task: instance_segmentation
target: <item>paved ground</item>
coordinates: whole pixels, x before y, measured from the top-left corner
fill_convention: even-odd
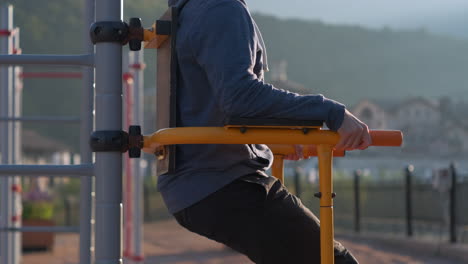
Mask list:
[[[146,256],[145,263],[150,264],[244,264],[252,263],[245,257],[219,244],[181,229],[174,221],[164,221],[145,225],[145,239],[144,248]],[[343,237],[339,237],[341,242],[353,252],[359,260],[361,264],[404,264],[408,263],[421,264],[458,264],[462,262],[435,256],[433,252],[429,252],[423,256],[408,249],[396,249],[382,243],[367,239],[361,238],[358,239],[347,236]],[[56,245],[53,252],[40,252],[28,253],[23,256],[23,264],[73,264],[77,263],[78,244],[78,237],[75,235],[66,235],[62,234],[57,236],[56,241]]]
[[[437,256],[435,252],[428,252],[424,255],[414,252],[410,249],[393,248],[373,240],[354,238],[351,240],[348,238],[343,238],[339,237],[340,241],[348,248],[352,251],[361,264],[404,264],[408,263],[415,264],[460,264],[462,262]]]

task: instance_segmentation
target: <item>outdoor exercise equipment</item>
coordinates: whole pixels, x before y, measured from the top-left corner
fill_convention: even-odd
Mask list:
[[[223,127],[186,127],[162,129],[148,136],[138,135],[139,127],[131,127],[129,135],[123,134],[124,141],[129,143],[123,150],[133,148],[132,156],[137,156],[136,149],[143,149],[147,152],[156,155],[157,160],[164,160],[169,153],[168,146],[180,144],[272,144],[272,150],[276,158],[273,164],[272,176],[283,179],[283,156],[295,153],[294,145],[316,145],[305,152],[303,158],[317,156],[319,161],[319,193],[314,195],[320,199],[321,241],[321,261],[325,264],[334,263],[333,244],[333,199],[336,195],[333,191],[332,172],[333,149],[339,140],[339,135],[335,132],[310,127],[286,126],[272,128],[268,126],[264,128],[260,125],[238,127],[227,126]],[[372,130],[371,135],[374,146],[400,146],[402,142],[402,133],[398,131],[384,131]],[[306,134],[304,129],[308,130]]]
[[[332,166],[333,147],[340,138],[336,133],[319,129],[321,122],[292,124],[274,121],[272,125],[265,127],[265,122],[244,123],[228,122],[225,127],[213,128],[177,128],[175,113],[177,85],[177,67],[176,54],[172,48],[176,42],[177,22],[179,9],[171,8],[149,29],[142,29],[140,19],[134,18],[127,24],[122,21],[122,0],[83,0],[85,4],[84,24],[87,31],[83,34],[84,54],[74,55],[47,55],[17,54],[12,47],[12,6],[2,10],[2,28],[0,34],[2,41],[2,54],[0,58],[0,91],[1,95],[0,114],[0,127],[2,162],[0,169],[2,179],[2,189],[11,190],[15,180],[14,175],[31,176],[51,175],[80,177],[81,182],[80,197],[80,263],[85,264],[93,263],[92,252],[95,248],[95,264],[122,264],[122,152],[129,150],[131,156],[138,156],[143,147],[157,156],[158,174],[175,168],[175,152],[171,149],[174,144],[245,144],[250,143],[283,144],[276,153],[275,174],[282,175],[281,156],[289,153],[286,149],[294,149],[294,144],[316,145],[320,168],[320,214],[322,221],[321,241],[322,245],[322,263],[333,263],[333,217]],[[82,79],[83,85],[80,122],[80,150],[82,165],[18,165],[10,154],[17,153],[11,143],[17,133],[10,121],[21,121],[9,104],[14,97],[10,80],[12,75],[11,65],[61,65],[82,67]],[[122,131],[122,45],[130,44],[132,50],[140,50],[142,41],[146,41],[145,48],[158,48],[157,99],[157,132],[144,138],[139,128],[133,126],[128,133]],[[11,233],[25,230],[15,224],[8,216],[13,214],[2,214],[0,259],[2,263],[15,264],[19,262],[8,241],[16,242]],[[401,141],[401,132],[373,132],[374,145],[398,145]],[[2,203],[2,208],[11,213],[13,198],[9,195]],[[95,152],[95,163],[88,143],[94,122],[96,131],[91,136],[91,146]],[[95,178],[95,203],[93,203],[93,182]],[[94,241],[92,230],[93,221],[95,225]],[[92,96],[95,77],[95,97]],[[95,206],[95,221],[91,218]],[[90,43],[89,34],[95,46]]]
[[[149,136],[142,136],[139,126],[131,126],[128,133],[119,130],[109,131],[96,131],[91,138],[91,143],[93,151],[119,151],[124,152],[129,151],[130,157],[139,157],[142,149],[156,156],[158,175],[175,169],[175,153],[173,146],[179,144],[269,144],[272,148],[275,158],[273,166],[273,175],[283,180],[283,159],[284,155],[295,153],[294,145],[306,145],[304,157],[319,156],[320,192],[315,195],[320,199],[321,239],[321,263],[326,264],[334,263],[333,236],[333,199],[336,195],[333,191],[332,174],[332,161],[334,153],[334,146],[339,142],[339,135],[335,132],[322,129],[323,120],[307,121],[264,119],[260,120],[240,118],[234,118],[227,121],[224,127],[177,127],[176,120],[176,100],[178,76],[177,54],[175,50],[178,15],[180,9],[172,7],[149,29],[142,29],[140,19],[132,18],[129,24],[121,24],[116,27],[127,33],[119,38],[122,43],[130,43],[132,49],[138,49],[142,46],[137,42],[146,41],[146,48],[158,48],[157,99],[156,106],[158,131]],[[398,131],[371,131],[373,146],[400,146],[402,142],[402,133]],[[91,32],[96,32],[97,28],[105,27],[107,22],[93,25]],[[94,41],[98,41],[101,36],[93,36]],[[337,156],[342,156],[344,151],[337,151]],[[317,147],[308,147],[313,145]]]
[[[80,232],[79,257],[81,263],[91,263],[92,247],[92,184],[94,172],[94,164],[92,164],[92,154],[88,142],[93,125],[93,113],[94,53],[94,47],[89,41],[89,26],[94,20],[94,0],[84,0],[84,19],[83,42],[85,54],[75,55],[42,55],[22,54],[19,44],[19,29],[13,27],[13,6],[4,4],[1,8],[1,28],[0,37],[1,41],[0,70],[1,74],[0,91],[1,95],[0,126],[0,141],[2,158],[0,167],[1,195],[2,204],[0,208],[0,263],[19,264],[21,255],[21,232],[29,231],[50,232]],[[66,176],[79,177],[81,182],[80,195],[80,227],[22,227],[21,218],[21,195],[19,189],[20,180],[19,176],[36,177],[45,175],[52,176]],[[55,77],[68,78],[76,76],[47,73],[48,77],[43,73],[30,75],[21,72],[21,65],[62,65],[80,67],[79,77],[82,78],[82,85],[81,117],[55,117],[33,116],[25,117],[21,116],[22,78]],[[83,164],[75,165],[21,165],[21,122],[63,122],[80,124],[80,154]]]
[[[122,263],[122,250],[121,246],[122,234],[122,164],[121,153],[96,153],[95,163],[89,144],[89,136],[93,130],[93,123],[97,123],[95,129],[102,130],[122,129],[122,44],[111,39],[103,40],[94,47],[89,38],[89,27],[95,21],[115,21],[122,24],[122,0],[83,0],[83,54],[73,55],[51,55],[19,54],[18,40],[19,30],[13,28],[13,7],[9,5],[2,7],[0,29],[1,52],[0,59],[0,150],[2,157],[0,168],[2,203],[0,207],[0,263],[20,264],[20,232],[32,230],[22,226],[16,204],[18,193],[13,191],[20,178],[15,176],[39,177],[44,175],[80,177],[80,220],[79,227],[33,227],[34,231],[49,232],[80,232],[79,255],[79,263],[84,264],[95,263],[99,264],[110,263]],[[23,75],[22,77],[78,77],[82,78],[81,113],[80,118],[36,117],[21,117],[19,111],[15,109],[19,106],[17,94],[13,91],[13,87],[21,87],[14,84],[14,77],[19,77],[18,66],[13,72],[13,66],[21,65],[46,65],[79,67],[82,73],[72,76],[56,75],[52,76],[38,75]],[[34,122],[76,122],[80,124],[80,154],[82,164],[72,165],[21,165],[15,157],[21,152],[18,151],[19,129],[14,128],[23,121]],[[137,255],[132,261],[140,262],[141,256]],[[139,64],[137,60],[132,63],[136,68]],[[139,254],[136,245],[133,254]],[[95,221],[93,217],[94,206],[96,210]],[[96,199],[94,204],[94,193],[96,193]],[[94,250],[95,261],[92,259]],[[93,234],[94,221],[96,223]],[[94,85],[96,88],[94,97]]]

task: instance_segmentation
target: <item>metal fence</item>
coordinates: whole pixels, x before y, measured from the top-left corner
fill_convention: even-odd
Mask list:
[[[400,236],[409,236],[424,239],[468,243],[468,202],[468,175],[456,174],[455,196],[452,202],[449,195],[453,189],[449,188],[444,191],[436,186],[432,179],[428,179],[417,173],[410,173],[405,169],[401,169],[390,172],[396,176],[389,180],[376,180],[375,175],[364,175],[349,171],[334,181],[334,190],[337,195],[334,201],[335,225],[338,231],[364,232],[371,232],[382,233]],[[318,214],[319,208],[319,199],[313,196],[318,190],[318,185],[309,181],[302,173],[295,173],[297,177],[293,175],[286,175],[286,185],[291,192],[299,195],[303,203],[315,213]],[[153,184],[146,184],[145,189],[145,221],[153,221],[170,218],[159,194]],[[452,203],[455,207],[452,215],[449,207]],[[451,222],[454,229],[451,233]]]
[[[401,176],[391,180],[380,181],[371,175],[364,176],[356,172],[334,181],[334,190],[337,194],[334,201],[335,223],[337,230],[359,232],[374,232],[415,237],[422,239],[426,239],[455,242],[468,243],[468,202],[468,175],[460,175],[454,170],[450,173],[448,182],[442,186],[433,180],[423,180],[421,175],[403,169],[393,173]],[[312,195],[318,187],[302,179],[301,198],[305,204],[315,212],[318,212],[319,205],[318,200]],[[451,185],[452,176],[457,184]],[[295,188],[294,184],[290,184],[293,192]]]

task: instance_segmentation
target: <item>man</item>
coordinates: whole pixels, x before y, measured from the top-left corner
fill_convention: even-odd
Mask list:
[[[336,148],[349,150],[366,148],[371,142],[367,126],[347,111],[343,105],[319,95],[299,95],[275,88],[263,81],[263,74],[267,66],[266,52],[261,35],[243,0],[169,0],[169,4],[181,8],[176,48],[180,67],[180,74],[177,103],[178,126],[186,127],[195,126],[223,126],[226,119],[232,117],[257,118],[277,118],[299,120],[324,120],[330,129],[338,131],[342,138]],[[177,167],[174,173],[163,175],[159,178],[158,186],[169,210],[181,225],[191,231],[222,243],[246,255],[256,263],[294,263],[320,263],[319,220],[276,179],[265,174],[273,159],[271,151],[264,145],[179,145],[177,149]],[[353,256],[340,244],[335,242],[336,263],[357,263]]]

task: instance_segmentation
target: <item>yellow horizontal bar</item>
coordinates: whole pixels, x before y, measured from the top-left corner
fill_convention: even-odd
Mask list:
[[[156,26],[154,23],[150,29],[144,29],[143,32],[143,39],[145,43],[145,48],[148,49],[157,49],[161,47],[163,43],[169,39],[169,35],[162,35],[158,34]]]
[[[150,29],[144,29],[143,32],[143,41],[148,42],[153,40],[157,36],[155,31],[154,28],[155,28],[153,24],[153,27]]]
[[[284,144],[293,145],[297,144],[312,145],[322,144],[331,145],[335,145],[339,140],[339,135],[335,132],[324,130],[313,130],[305,134],[300,130],[295,129],[259,128],[248,128],[246,132],[242,133],[240,129],[219,127],[184,127],[180,128],[170,128],[162,129],[149,136],[144,136],[144,151],[153,152],[159,146],[165,145],[186,144]]]

